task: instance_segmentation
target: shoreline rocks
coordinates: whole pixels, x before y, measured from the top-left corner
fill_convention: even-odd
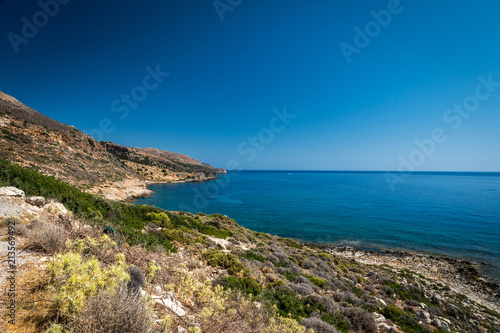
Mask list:
[[[466,296],[476,303],[491,309],[500,313],[500,286],[488,280],[488,278],[482,275],[478,267],[479,264],[462,259],[445,256],[390,250],[381,250],[373,251],[351,247],[338,247],[326,244],[310,244],[325,252],[352,259],[364,264],[380,266],[387,265],[396,271],[408,270],[421,275],[437,284],[441,284],[447,286],[453,291]],[[436,302],[439,302],[440,295],[435,293],[427,295]]]

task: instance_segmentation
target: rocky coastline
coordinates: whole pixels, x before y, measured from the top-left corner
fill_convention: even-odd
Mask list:
[[[111,201],[126,202],[131,202],[137,199],[146,198],[154,192],[148,188],[150,185],[157,184],[184,183],[212,181],[218,179],[218,174],[214,177],[210,177],[205,175],[197,177],[166,181],[142,181],[135,179],[130,179],[122,181],[106,184],[86,190],[86,192],[99,195]]]
[[[465,295],[469,299],[489,309],[500,312],[500,285],[493,282],[485,275],[481,272],[481,268],[488,264],[484,263],[477,263],[462,259],[454,258],[449,256],[433,254],[426,254],[415,252],[381,249],[376,251],[347,246],[337,246],[325,244],[309,244],[320,249],[324,252],[355,260],[363,264],[387,267],[387,269],[397,270],[405,269],[414,272],[443,285],[449,286],[451,290],[459,294]],[[436,295],[428,295],[432,298]]]

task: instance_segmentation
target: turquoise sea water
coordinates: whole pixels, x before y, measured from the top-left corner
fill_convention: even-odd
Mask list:
[[[414,173],[391,190],[383,172],[304,172],[288,171],[280,172],[246,171],[219,176],[218,180],[204,183],[156,184],[149,187],[156,192],[148,198],[137,200],[135,204],[150,204],[169,210],[180,210],[193,212],[220,213],[235,219],[239,224],[254,230],[306,241],[371,248],[384,248],[436,253],[488,263],[485,272],[496,282],[500,282],[500,173]]]

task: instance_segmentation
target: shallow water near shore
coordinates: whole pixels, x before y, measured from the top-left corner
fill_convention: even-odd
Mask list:
[[[134,204],[149,204],[169,210],[182,210],[194,213],[201,212],[209,214],[220,213],[235,219],[239,224],[254,230],[307,241],[367,248],[382,248],[434,253],[488,263],[482,269],[495,283],[500,283],[500,173],[414,173],[391,189],[386,180],[384,172],[348,172],[246,171],[227,173],[215,181],[200,183],[156,184],[149,186],[155,192],[150,197],[137,200]]]

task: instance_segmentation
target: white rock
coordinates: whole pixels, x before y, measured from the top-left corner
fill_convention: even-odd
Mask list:
[[[180,326],[179,325],[177,332],[180,333],[184,333],[188,331],[184,328]]]
[[[33,196],[29,197],[26,197],[25,199],[26,203],[27,203],[34,206],[41,207],[45,204],[45,198],[42,196]]]
[[[159,286],[155,286],[154,291],[156,295],[162,295],[163,292],[161,287]]]
[[[432,319],[432,325],[433,325],[437,328],[447,332],[450,332],[450,330],[448,326],[448,324],[443,321],[438,319],[434,319],[433,321]]]
[[[17,187],[1,187],[0,190],[0,196],[4,196],[19,197],[24,198],[25,196],[24,190],[23,192],[22,190],[15,188]]]
[[[383,299],[377,298],[378,302],[382,305],[381,306],[385,307],[387,305],[385,301]]]
[[[66,215],[68,212],[66,208],[65,208],[63,204],[55,202],[51,202],[43,206],[43,209],[50,213],[57,215]]]
[[[157,303],[166,307],[173,311],[173,312],[179,316],[184,316],[188,313],[184,310],[180,302],[173,298],[169,295],[165,298],[160,297],[158,296],[152,295],[153,300]]]
[[[374,312],[373,314],[374,316],[375,322],[380,323],[385,322],[386,320],[386,319],[382,314]]]
[[[385,323],[381,323],[376,326],[378,327],[380,332],[389,332],[391,331],[391,327]]]

